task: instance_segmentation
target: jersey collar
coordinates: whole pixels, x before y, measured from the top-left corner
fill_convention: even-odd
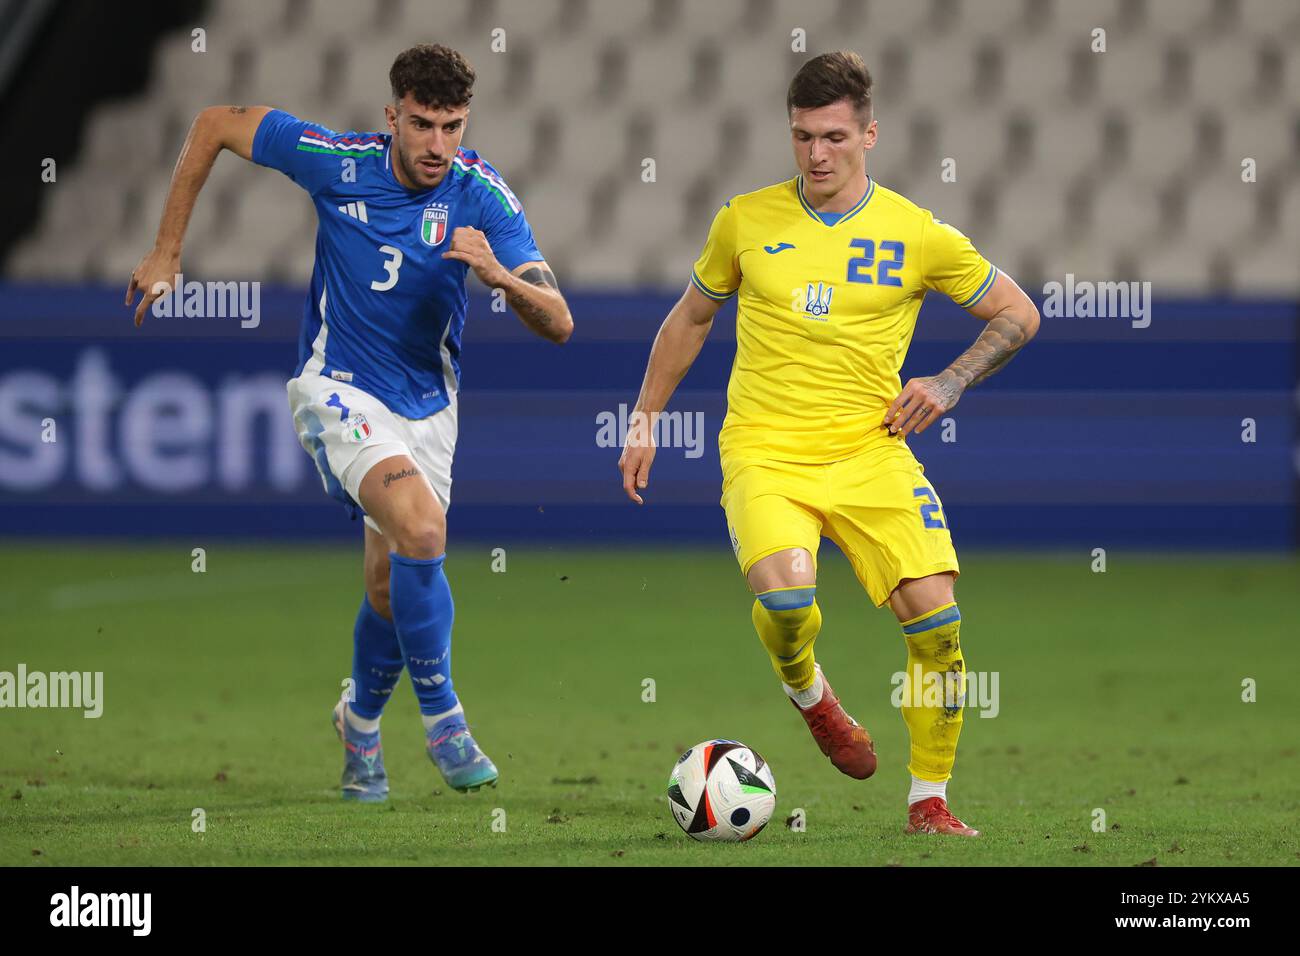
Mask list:
[[[803,193],[803,179],[801,175],[796,178],[796,192],[800,205],[810,217],[826,228],[833,228],[850,219],[864,208],[873,196],[875,189],[874,179],[868,176],[868,187],[863,196],[855,206],[841,216],[834,225],[828,226],[807,201]]]

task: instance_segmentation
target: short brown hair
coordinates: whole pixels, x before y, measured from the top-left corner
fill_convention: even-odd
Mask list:
[[[472,96],[472,89],[476,75],[462,54],[455,50],[440,44],[419,44],[400,53],[391,67],[389,76],[395,106],[409,92],[419,104],[436,109],[467,106]]]
[[[791,82],[787,96],[787,113],[796,108],[805,109],[826,106],[847,98],[865,127],[870,124],[872,113],[872,78],[861,56],[854,51],[836,51],[815,56],[801,67]]]

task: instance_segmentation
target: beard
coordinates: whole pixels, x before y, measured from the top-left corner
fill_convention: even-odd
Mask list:
[[[431,189],[441,184],[449,171],[450,167],[449,163],[443,161],[443,166],[436,174],[432,175],[420,165],[420,160],[427,157],[414,157],[407,154],[399,145],[396,154],[406,179],[420,189],[425,190]]]

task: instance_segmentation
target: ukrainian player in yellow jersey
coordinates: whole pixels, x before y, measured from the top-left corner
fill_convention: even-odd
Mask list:
[[[787,101],[797,178],[732,198],[718,212],[684,294],[657,334],[620,466],[627,495],[641,505],[654,455],[653,424],[698,354],[720,303],[738,296],[737,347],[719,445],[724,478],[721,501],[740,568],[755,596],[752,621],[788,696],[835,767],[862,780],[877,769],[870,734],[845,712],[813,655],[823,616],[816,601],[816,555],[823,534],[841,547],[874,605],[888,605],[900,621],[908,653],[903,715],[911,740],[908,831],[978,836],[948,810],[946,789],[961,727],[965,670],[953,584],[959,569],[942,503],[905,441],[956,405],[964,390],[998,370],[1036,333],[1039,317],[1033,303],[1012,280],[981,256],[964,234],[868,177],[865,157],[877,140],[869,72],[857,53],[836,51],[805,63],[790,85]],[[900,383],[899,374],[925,293],[945,294],[986,324],[973,345],[938,375]],[[934,696],[912,691],[918,673],[923,686],[953,687],[956,692],[932,707]]]

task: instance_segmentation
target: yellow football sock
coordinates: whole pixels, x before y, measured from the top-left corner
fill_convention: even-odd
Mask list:
[[[959,640],[960,614],[956,603],[949,603],[901,624],[908,649],[907,672],[903,688],[902,715],[908,728],[911,744],[910,772],[915,778],[939,783],[950,778],[962,724],[965,692],[965,669]]]
[[[758,595],[752,609],[752,618],[758,634],[769,653],[774,669],[783,682],[795,690],[804,690],[811,686],[815,678],[813,644],[822,624],[822,615],[815,599],[815,586],[799,586],[768,590]]]

